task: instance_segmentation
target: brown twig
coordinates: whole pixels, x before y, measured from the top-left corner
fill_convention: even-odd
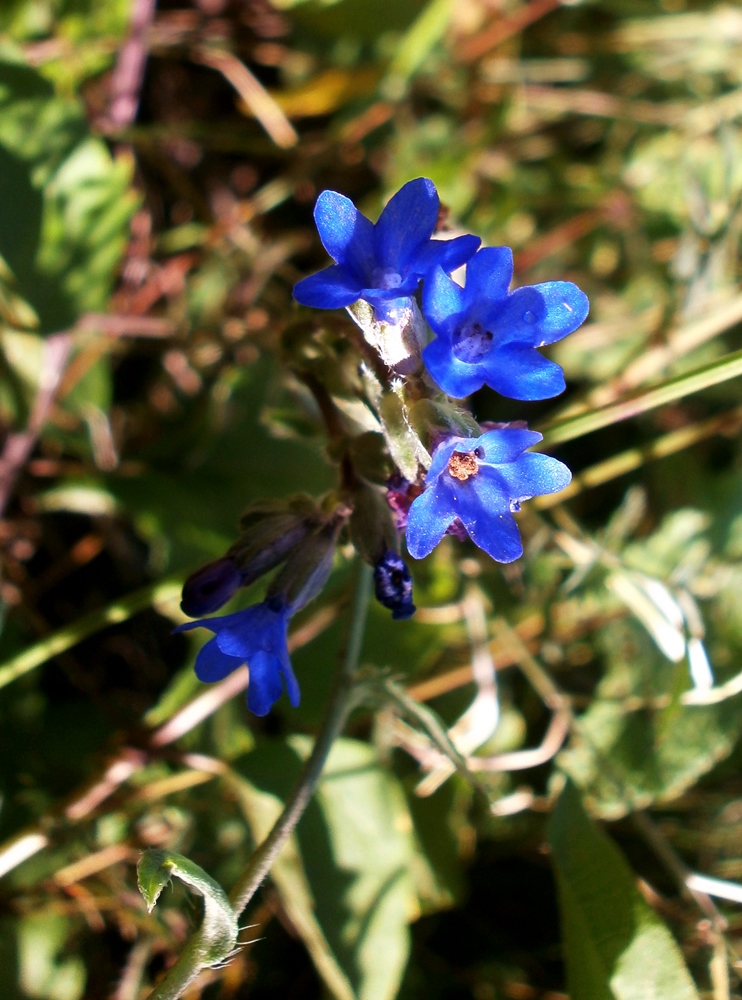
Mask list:
[[[71,333],[66,331],[49,336],[44,343],[41,372],[38,391],[25,431],[8,434],[0,459],[0,517],[2,517],[9,502],[20,474],[29,459],[46,419],[65,369],[72,343]]]
[[[147,30],[154,19],[156,0],[134,0],[132,8],[132,16],[129,36],[121,48],[111,80],[111,95],[106,124],[109,128],[122,129],[132,124],[135,120],[138,108],[140,92],[148,53],[146,37]]]
[[[533,0],[523,4],[506,17],[499,17],[487,28],[458,46],[456,54],[461,62],[467,63],[473,62],[560,6],[563,0]]]

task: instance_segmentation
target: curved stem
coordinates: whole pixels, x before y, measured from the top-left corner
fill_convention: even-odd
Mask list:
[[[353,705],[352,690],[362,646],[371,589],[371,568],[362,562],[358,577],[347,647],[340,663],[334,683],[327,713],[311,754],[307,760],[301,776],[268,836],[254,853],[246,869],[232,891],[230,901],[235,917],[242,913],[267,875],[281,848],[296,826],[314,791],[333,743],[342,730],[347,716]],[[205,961],[201,927],[190,939],[173,967],[150,995],[149,1000],[177,1000],[203,969],[212,963]]]
[[[229,896],[236,914],[243,912],[269,871],[282,846],[293,831],[308,803],[320,777],[333,742],[341,732],[352,705],[351,690],[360,655],[364,635],[371,584],[371,568],[362,562],[356,589],[351,625],[347,648],[337,673],[327,714],[310,756],[306,761],[302,774],[268,836],[258,848]]]

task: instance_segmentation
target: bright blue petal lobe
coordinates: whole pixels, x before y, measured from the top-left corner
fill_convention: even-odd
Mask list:
[[[423,349],[422,356],[426,369],[443,392],[456,399],[463,399],[484,386],[486,374],[482,366],[467,364],[461,361],[453,354],[450,342],[439,336]]]
[[[442,484],[439,479],[421,495],[414,500],[410,507],[406,532],[407,549],[413,558],[420,559],[429,554],[440,541],[449,526],[457,516],[454,510],[455,500],[452,500],[451,489]]]
[[[451,239],[432,239],[427,243],[421,245],[411,258],[409,266],[423,278],[439,266],[447,274],[471,260],[481,242],[479,237],[467,234]]]
[[[283,685],[277,657],[273,653],[258,651],[251,657],[249,665],[249,681],[247,695],[248,708],[256,715],[263,716],[267,714],[283,692]]]
[[[511,249],[507,247],[481,248],[468,263],[466,277],[467,301],[473,304],[478,301],[487,300],[497,301],[506,298],[513,275],[513,257]]]
[[[513,463],[526,449],[542,440],[542,434],[523,428],[506,427],[486,432],[477,439],[473,439],[476,446],[482,449],[483,455],[482,462],[489,464]]]
[[[518,528],[512,513],[508,510],[492,512],[488,519],[478,519],[474,524],[467,526],[467,530],[473,542],[497,562],[508,563],[520,558],[523,552],[523,547]]]
[[[485,373],[486,383],[503,396],[520,400],[537,400],[550,398],[563,392],[566,387],[563,372],[560,366],[542,356],[535,348],[510,344],[491,354],[481,366]]]
[[[315,206],[314,217],[320,237],[325,248],[333,259],[344,266],[360,285],[366,284],[373,271],[374,263],[374,225],[359,212],[348,198],[334,191],[323,191],[318,198]]]
[[[501,467],[499,471],[506,481],[511,499],[518,502],[537,496],[558,492],[567,486],[571,480],[571,473],[567,466],[550,456],[536,453],[526,453],[518,461]]]
[[[276,611],[269,607],[264,602],[225,618],[236,619],[220,627],[217,639],[219,647],[228,655],[249,657],[253,650],[259,649],[268,650],[275,648],[285,641],[287,622],[287,610]]]
[[[280,672],[284,679],[290,702],[293,707],[297,707],[300,702],[300,691],[298,683],[293,671],[290,661],[287,648],[285,648],[281,657]]]
[[[212,638],[202,647],[197,656],[195,667],[195,673],[199,680],[205,683],[211,683],[223,680],[236,669],[241,666],[244,660],[227,655],[219,648],[215,638]]]
[[[342,308],[355,302],[362,294],[362,284],[354,282],[354,278],[345,267],[335,264],[303,279],[294,286],[293,294],[296,301],[303,305],[318,308]]]
[[[585,320],[589,311],[589,299],[574,283],[562,281],[553,281],[532,286],[542,297],[546,310],[545,315],[536,325],[538,336],[535,342],[538,346],[554,343],[576,330]]]
[[[464,289],[445,273],[439,266],[427,278],[423,287],[423,312],[432,329],[440,336],[450,339],[465,315],[466,305]]]
[[[381,266],[401,274],[406,269],[415,250],[430,239],[437,225],[440,202],[433,182],[425,178],[418,178],[407,183],[394,195],[384,209],[375,227],[375,241],[376,257]]]
[[[539,338],[539,325],[546,315],[546,304],[542,296],[532,287],[527,286],[516,290],[500,300],[487,303],[483,306],[479,306],[480,322],[492,335],[494,349],[512,342],[534,346]]]

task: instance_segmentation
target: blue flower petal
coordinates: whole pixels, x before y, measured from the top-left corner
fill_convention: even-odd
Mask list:
[[[423,288],[423,312],[432,329],[440,336],[450,339],[465,312],[466,304],[464,289],[446,274],[439,266],[426,279]],[[448,351],[452,350],[449,342]]]
[[[563,372],[560,366],[542,356],[535,348],[513,344],[509,344],[489,356],[479,367],[486,372],[486,383],[505,397],[521,400],[538,400],[550,398],[563,392],[566,387]]]
[[[480,308],[481,323],[493,334],[493,350],[511,343],[534,346],[540,340],[539,325],[546,316],[546,304],[543,297],[532,287],[527,286],[516,290],[504,298]]]
[[[473,439],[476,447],[481,448],[484,454],[483,462],[490,464],[514,463],[519,456],[528,448],[542,440],[542,434],[525,428],[505,427],[492,431],[486,432],[477,439]]]
[[[217,637],[219,648],[225,653],[232,656],[249,656],[253,649],[271,649],[285,642],[287,623],[287,609],[276,611],[264,603],[260,603],[229,616],[225,616]]]
[[[244,663],[246,660],[227,655],[220,649],[215,637],[205,644],[198,653],[195,665],[195,673],[199,680],[206,683],[211,683],[221,681]],[[192,624],[197,625],[203,623],[197,622]]]
[[[441,540],[447,529],[457,516],[452,510],[451,496],[444,486],[439,487],[435,484],[414,500],[410,507],[406,532],[406,542],[408,551],[413,558],[420,559],[429,554]]]
[[[500,467],[499,471],[506,482],[512,499],[519,501],[533,497],[557,492],[563,489],[570,483],[572,476],[568,467],[551,456],[535,453],[522,454],[519,461]]]
[[[486,373],[482,365],[472,365],[462,362],[452,353],[450,344],[446,338],[439,336],[423,349],[422,356],[426,368],[441,390],[455,399],[463,399],[482,387],[485,381]]]
[[[422,245],[414,254],[410,266],[414,268],[415,272],[423,276],[431,274],[439,266],[447,275],[472,259],[481,243],[481,238],[468,234],[450,239],[432,239],[427,243]]]
[[[375,227],[375,239],[376,257],[384,266],[400,273],[405,270],[414,251],[423,243],[429,240],[437,225],[440,202],[433,182],[425,178],[418,178],[405,184],[392,198],[384,209]]]
[[[345,267],[360,285],[366,284],[372,275],[374,264],[374,225],[357,210],[350,199],[334,191],[323,191],[318,198],[315,207],[314,216],[319,234],[325,248],[333,259]]]
[[[466,282],[467,299],[470,305],[485,299],[498,300],[506,298],[513,275],[513,251],[507,247],[494,247],[492,248],[482,248],[470,261],[467,267]]]
[[[293,295],[296,301],[303,305],[318,308],[342,308],[358,300],[361,296],[362,289],[360,285],[355,285],[351,276],[344,266],[335,264],[303,279],[294,286]]]
[[[539,346],[553,343],[573,332],[585,321],[589,312],[589,299],[573,282],[554,281],[538,284],[532,287],[542,296],[546,309],[545,316],[536,323],[538,335],[535,343]]]
[[[300,692],[299,685],[292,668],[287,647],[282,650],[280,670],[285,682],[286,688],[290,702],[293,707],[297,707],[300,702]]]
[[[479,519],[471,525],[466,525],[466,529],[473,542],[495,560],[502,563],[508,563],[520,558],[523,552],[523,546],[519,531],[513,515],[508,510],[494,513],[486,519]]]
[[[263,716],[269,712],[273,705],[281,696],[283,692],[283,685],[277,659],[273,653],[258,651],[251,656],[249,666],[249,681],[247,693],[248,708],[256,715]]]

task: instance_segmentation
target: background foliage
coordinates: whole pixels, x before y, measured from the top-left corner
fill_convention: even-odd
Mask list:
[[[389,195],[412,176],[432,177],[448,210],[447,225],[514,248],[519,285],[562,277],[587,290],[592,304],[589,324],[553,349],[570,387],[560,400],[518,406],[576,477],[568,492],[529,504],[520,517],[527,556],[505,568],[450,538],[414,570],[418,615],[405,623],[372,606],[362,653],[375,703],[355,712],[332,753],[317,795],[244,920],[243,946],[228,964],[204,974],[188,997],[473,997],[477,1000],[741,997],[740,849],[742,497],[739,250],[742,219],[742,15],[735,6],[688,0],[395,0],[195,0],[191,2],[15,0],[0,11],[0,544],[1,548],[0,981],[6,1000],[144,1000],[199,919],[177,881],[149,915],[136,887],[135,861],[146,846],[185,854],[229,889],[282,806],[324,713],[333,667],[347,632],[353,555],[343,548],[326,592],[296,619],[292,642],[303,702],[258,721],[221,687],[202,689],[191,671],[199,639],[172,634],[183,577],[227,548],[249,500],[330,489],[335,479],[316,408],[287,366],[313,365],[327,378],[356,363],[338,336],[340,316],[309,317],[291,302],[292,283],[326,262],[310,221],[314,198],[325,187],[346,193],[374,218]],[[485,727],[474,734],[471,712],[450,731],[469,769],[458,774],[436,750],[436,733],[455,725],[475,698]],[[513,405],[485,389],[472,400],[478,420],[513,419]],[[137,116],[127,113],[123,54],[148,57],[142,80],[132,77]],[[475,668],[495,665],[500,711]]]

